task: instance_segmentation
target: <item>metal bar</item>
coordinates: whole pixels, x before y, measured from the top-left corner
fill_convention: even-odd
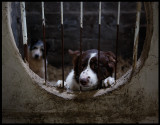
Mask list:
[[[26,62],[27,61],[28,63],[28,45],[26,44],[24,44],[24,61]]]
[[[80,5],[80,27],[83,28],[83,2],[81,2]]]
[[[43,36],[44,48],[44,58],[45,70],[45,84],[47,79],[46,64],[46,47],[45,34],[45,25],[43,23]]]
[[[61,87],[64,87],[64,33],[63,20],[63,2],[61,2],[61,35],[62,43],[61,41],[62,48],[61,46],[62,52],[62,74],[63,86]]]
[[[25,6],[25,2],[20,2],[21,14],[22,29],[23,40],[24,50],[24,61],[28,61],[28,52],[27,39],[27,32],[26,21],[26,17]]]
[[[137,51],[138,46],[138,42],[139,32],[140,18],[141,8],[141,2],[137,2],[137,8],[136,21],[135,32],[134,41],[133,54],[133,63],[132,66],[134,71],[136,65],[137,59],[137,53],[138,49]]]
[[[100,37],[101,31],[100,33],[101,29],[101,2],[99,2],[99,28],[98,41],[98,87],[99,89],[102,88],[102,84],[100,78],[99,64],[100,56]]]
[[[99,24],[101,24],[101,2],[99,2]]]
[[[120,2],[118,2],[118,16],[117,21],[117,25],[119,25],[120,19]]]
[[[80,2],[80,73],[82,70],[82,65],[81,67],[82,63],[81,64],[82,61],[82,38],[83,24],[83,2]],[[81,90],[81,85],[80,87],[80,92]]]
[[[118,44],[119,32],[119,25],[117,23],[117,32],[116,45],[116,57],[115,70],[115,82],[117,79],[117,60],[118,48]]]
[[[115,82],[117,79],[117,58],[118,50],[118,46],[119,32],[119,28],[120,14],[120,2],[118,2],[118,11],[117,24],[117,32],[116,45],[116,57],[115,70]]]
[[[43,32],[43,36],[44,50],[44,57],[45,71],[45,84],[47,79],[46,66],[46,47],[45,34],[45,24],[44,11],[44,2],[42,2],[42,22]]]
[[[42,24],[45,25],[45,21],[44,12],[44,2],[42,2]]]
[[[101,25],[99,23],[99,29],[98,42],[98,81],[99,85],[98,83],[99,87],[98,86],[99,89],[102,88],[102,84],[100,80],[100,72],[99,67],[100,53],[100,35]]]

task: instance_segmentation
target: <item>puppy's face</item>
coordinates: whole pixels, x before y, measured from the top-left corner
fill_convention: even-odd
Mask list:
[[[43,42],[39,40],[39,41],[32,45],[30,49],[32,57],[32,58],[37,59],[42,59],[43,57],[43,53],[44,49]]]
[[[96,50],[90,50],[83,52],[82,53],[81,64],[80,61],[80,52],[78,51],[73,51],[69,50],[69,52],[73,57],[73,62],[75,74],[75,78],[78,83],[80,83],[80,85],[82,88],[83,89],[90,90],[88,89],[96,88],[98,84],[98,80],[100,80],[101,81],[110,76],[112,76],[113,70],[114,72],[115,59],[115,55],[111,52],[106,52],[100,51],[99,69],[99,78],[98,75],[98,51]]]
[[[82,53],[82,57],[81,72],[79,69],[80,73],[78,74],[81,74],[77,77],[79,77],[79,82],[81,86],[82,87],[87,89],[96,87],[97,86],[98,78],[97,73],[93,70],[96,66],[96,63],[95,66],[92,62],[93,58],[96,58],[97,53],[91,53],[87,55],[87,56],[83,54]],[[79,66],[80,68],[80,65]]]

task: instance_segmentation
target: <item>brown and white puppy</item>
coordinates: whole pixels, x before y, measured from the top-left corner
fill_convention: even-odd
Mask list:
[[[73,69],[69,74],[67,77],[65,83],[64,81],[64,85],[66,89],[75,90],[80,90],[80,86],[82,91],[95,89],[98,87],[99,83],[99,80],[103,87],[107,87],[108,85],[108,84],[112,86],[115,82],[114,77],[112,77],[113,72],[114,74],[115,62],[116,64],[115,55],[110,51],[106,52],[100,51],[99,68],[99,79],[98,76],[98,51],[95,49],[91,49],[93,50],[89,50],[82,52],[81,65],[81,69],[80,66],[80,53],[79,51],[75,51],[69,50],[69,54],[72,55],[73,59]],[[56,86],[61,87],[62,85],[62,80],[58,80],[56,84]]]
[[[45,66],[44,61],[44,48],[43,41],[39,40],[34,40],[29,47],[29,65],[30,69],[42,78],[46,77],[45,76],[45,71],[44,64]],[[46,59],[46,63],[47,65],[47,61]]]

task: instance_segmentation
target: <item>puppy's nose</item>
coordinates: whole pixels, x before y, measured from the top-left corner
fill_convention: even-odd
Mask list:
[[[89,81],[89,78],[82,78],[81,80],[80,78],[80,82],[82,85],[86,85]]]
[[[40,57],[39,56],[37,53],[35,56],[36,59]]]

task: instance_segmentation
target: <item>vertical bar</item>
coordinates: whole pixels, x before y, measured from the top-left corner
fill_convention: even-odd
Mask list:
[[[61,33],[62,45],[61,50],[62,48],[62,72],[63,86],[61,87],[64,87],[64,35],[63,31],[64,33],[63,29],[64,31],[63,22],[63,2],[61,2]]]
[[[81,2],[80,5],[80,13],[81,11],[80,16],[80,27],[83,28],[83,2]]]
[[[61,24],[63,24],[63,2],[61,2]]]
[[[45,23],[44,10],[44,2],[42,2],[42,23],[45,27]]]
[[[118,2],[118,16],[117,21],[117,25],[119,25],[120,17],[120,2]]]
[[[43,36],[44,50],[44,57],[45,71],[45,84],[47,79],[46,66],[46,47],[45,34],[45,23],[44,10],[44,2],[42,2],[42,22],[43,32]]]
[[[137,53],[138,49],[137,51],[138,45],[139,29],[140,19],[141,7],[141,2],[137,2],[137,9],[136,22],[135,31],[134,42],[133,55],[133,70],[134,70],[136,65],[137,59]]]
[[[99,24],[101,24],[101,2],[99,2]]]
[[[28,45],[26,44],[24,44],[24,61],[26,62],[27,61],[28,63]]]
[[[100,37],[101,31],[100,33],[101,29],[101,2],[99,2],[99,29],[98,42],[98,87],[99,89],[102,88],[102,84],[100,78],[99,65],[100,51]]]
[[[26,21],[26,17],[25,6],[25,2],[20,2],[21,14],[22,29],[23,38],[24,52],[24,61],[28,61],[28,52],[27,39],[27,32]]]
[[[81,66],[82,58],[81,60],[82,54],[82,38],[83,24],[83,2],[80,2],[80,72],[82,70],[81,67]],[[81,85],[80,87],[80,92],[81,90]]]
[[[119,28],[120,14],[120,2],[118,2],[118,11],[117,24],[117,32],[116,45],[116,57],[115,70],[115,82],[117,78],[117,76],[116,78],[117,70],[117,58],[118,48],[118,44],[119,32]]]

